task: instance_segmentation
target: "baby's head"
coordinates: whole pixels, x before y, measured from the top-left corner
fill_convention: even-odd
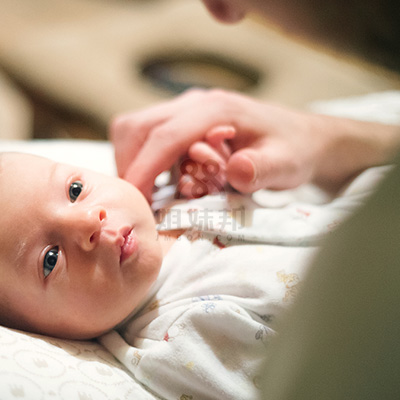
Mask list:
[[[157,239],[153,215],[145,199],[137,189],[123,180],[31,155],[4,152],[0,157],[0,323],[11,327],[60,337],[82,339],[96,336],[108,330],[123,320],[141,301],[158,274],[162,260],[161,248]]]

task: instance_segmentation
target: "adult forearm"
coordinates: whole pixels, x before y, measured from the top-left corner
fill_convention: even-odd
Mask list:
[[[319,115],[317,118],[315,129],[319,130],[321,135],[326,137],[320,150],[318,167],[315,171],[313,181],[322,187],[331,190],[336,190],[347,181],[366,168],[389,163],[400,148],[400,126],[390,125],[372,122],[359,121],[346,118],[341,118]]]

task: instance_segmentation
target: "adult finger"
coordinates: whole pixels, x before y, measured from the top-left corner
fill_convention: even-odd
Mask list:
[[[131,162],[124,175],[124,178],[139,188],[144,193],[148,200],[150,200],[152,190],[155,178],[163,171],[167,170],[185,154],[192,143],[202,139],[209,128],[205,119],[197,124],[193,124],[193,118],[186,114],[180,118],[175,118],[159,125],[148,133],[145,141],[137,154],[135,159]]]
[[[124,176],[129,166],[139,153],[143,145],[146,141],[151,132],[171,119],[183,112],[182,96],[165,102],[133,112],[121,114],[115,117],[111,122],[109,132],[110,139],[113,143],[114,147],[116,164],[119,176]]]
[[[142,112],[126,114],[121,115],[114,118],[110,126],[109,133],[110,138],[114,146],[115,159],[119,176],[124,176],[131,162],[135,159],[151,130],[164,123],[168,116],[162,116],[161,112],[155,117],[153,113],[155,111],[151,109],[151,113],[147,112]]]
[[[244,193],[251,193],[257,190],[265,188],[276,190],[280,190],[293,188],[308,180],[310,173],[310,169],[300,165],[296,156],[289,152],[285,147],[278,144],[269,143],[265,141],[260,147],[260,144],[237,151],[232,155],[227,164],[227,180],[234,188]]]

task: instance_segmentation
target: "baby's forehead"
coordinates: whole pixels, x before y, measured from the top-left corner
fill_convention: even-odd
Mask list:
[[[19,161],[23,161],[23,159],[25,159],[20,157],[20,153],[1,153],[0,156],[0,185],[5,184],[8,180],[7,178],[11,175],[15,173],[15,168],[19,166]]]
[[[17,152],[2,152],[1,154],[0,152],[0,157],[5,160],[3,161],[14,162],[24,162],[24,161],[29,163],[31,161],[40,159],[42,160],[46,160],[50,162],[52,162],[50,160],[44,157],[37,155],[29,153]]]
[[[37,155],[25,153],[13,152],[4,152],[0,154],[0,163],[1,173],[6,172],[4,173],[11,172],[8,168],[12,166],[14,168],[19,165],[22,168],[30,168],[33,163],[37,163],[39,161],[44,164],[51,163],[51,161],[43,157]]]
[[[5,252],[12,253],[15,246],[21,247],[21,240],[16,240],[15,232],[18,232],[18,227],[28,226],[29,221],[38,204],[39,197],[35,196],[35,190],[39,193],[43,193],[43,200],[45,193],[43,185],[46,181],[46,175],[44,172],[51,166],[51,162],[43,158],[34,155],[10,152],[10,153],[0,153],[0,240],[1,244],[0,257],[4,259]]]
[[[46,171],[50,169],[52,161],[46,159],[35,155],[20,153],[9,153],[0,153],[0,203],[3,207],[5,202],[10,202],[13,195],[22,194],[22,191],[33,187],[44,176]]]
[[[47,169],[56,162],[51,160],[37,155],[25,153],[10,152],[0,153],[0,174],[5,176],[16,175],[19,173],[25,174],[29,174],[33,172],[39,172]]]

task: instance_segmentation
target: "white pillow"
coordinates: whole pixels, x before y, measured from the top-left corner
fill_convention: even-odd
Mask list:
[[[7,151],[14,151],[34,154],[42,156],[61,162],[77,165],[81,167],[89,168],[110,175],[116,175],[116,169],[113,150],[111,143],[106,141],[74,140],[66,140],[50,139],[48,140],[32,140],[26,141],[0,140],[0,152]]]

